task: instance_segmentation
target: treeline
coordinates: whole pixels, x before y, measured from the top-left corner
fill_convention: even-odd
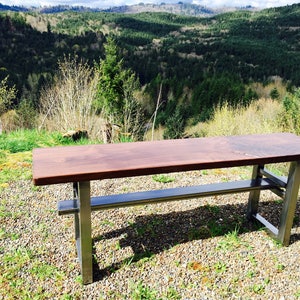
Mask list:
[[[40,91],[45,83],[50,83],[57,68],[57,61],[67,55],[77,56],[91,65],[103,58],[103,48],[109,36],[114,36],[125,65],[136,73],[145,93],[144,107],[148,116],[152,116],[159,97],[160,102],[158,119],[162,124],[171,116],[179,112],[186,118],[192,118],[196,121],[208,120],[214,107],[225,102],[233,106],[248,104],[257,97],[255,91],[248,87],[251,82],[261,82],[265,84],[273,76],[280,76],[290,88],[300,85],[300,47],[299,43],[300,33],[300,3],[285,7],[268,9],[258,12],[242,11],[222,14],[209,18],[189,17],[166,13],[123,14],[99,12],[69,12],[47,15],[35,13],[1,13],[0,18],[0,80],[9,75],[8,84],[15,85],[18,91],[17,105],[25,98],[33,102],[35,107],[39,106],[38,100]]]
[[[48,26],[48,31],[43,32],[33,29],[31,25],[27,24],[24,15],[18,14],[11,16],[0,16],[0,80],[9,75],[9,85],[15,85],[18,91],[18,96],[15,104],[17,104],[24,98],[28,98],[33,102],[35,106],[38,106],[39,93],[42,87],[46,84],[51,84],[54,74],[57,69],[58,60],[69,55],[77,55],[92,63],[94,59],[99,59],[99,51],[101,54],[102,36],[92,32],[87,32],[85,35],[75,36],[51,32],[50,26]],[[93,47],[94,43],[100,46]]]

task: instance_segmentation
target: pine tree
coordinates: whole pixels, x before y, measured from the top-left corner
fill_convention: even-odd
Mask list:
[[[123,133],[134,135],[138,135],[142,125],[142,112],[139,104],[135,96],[135,92],[139,89],[140,85],[134,73],[131,69],[126,69],[123,64],[123,59],[119,59],[117,46],[112,38],[108,38],[108,40],[104,47],[105,49],[105,59],[101,61],[99,65],[96,65],[99,75],[99,79],[97,89],[96,101],[95,105],[97,109],[105,118],[110,126],[114,124],[118,125]]]

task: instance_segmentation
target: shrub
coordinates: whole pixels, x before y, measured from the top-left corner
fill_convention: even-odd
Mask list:
[[[20,103],[17,110],[17,118],[18,126],[19,128],[23,128],[32,129],[36,127],[37,115],[37,114],[36,110],[35,110],[32,102],[26,99],[23,99]]]
[[[9,110],[1,115],[0,128],[2,125],[2,131],[5,132],[10,132],[18,129],[18,115],[16,111],[17,110]],[[1,134],[1,129],[0,132]]]
[[[284,129],[280,121],[280,117],[282,113],[282,106],[280,102],[269,99],[260,99],[260,100],[253,102],[247,107],[232,108],[227,103],[220,107],[220,106],[215,109],[213,119],[205,123],[200,123],[188,130],[188,134],[193,134],[199,136],[210,136],[233,135],[252,134],[282,132]]]
[[[96,94],[98,78],[97,75],[91,67],[81,61],[77,61],[77,58],[72,59],[69,57],[59,62],[59,71],[54,81],[53,85],[47,88],[42,91],[40,102],[41,117],[42,119],[40,127],[52,131],[66,132],[69,130],[75,130],[79,129],[83,130],[87,130],[89,136],[96,138],[101,130],[101,118],[97,116],[93,104]]]
[[[17,91],[16,91],[15,87],[8,87],[7,83],[8,77],[7,77],[0,81],[0,116],[9,108],[13,99],[15,98],[16,94]]]
[[[9,109],[12,103],[12,101],[16,96],[17,91],[16,91],[15,87],[9,87],[7,84],[8,76],[1,81],[0,82],[0,117]],[[2,117],[0,120],[0,135],[2,131]]]
[[[283,101],[283,112],[281,116],[281,121],[282,125],[286,131],[295,132],[293,133],[300,134],[300,110],[299,112],[300,106],[300,88],[299,88],[292,94],[290,94],[285,97]]]

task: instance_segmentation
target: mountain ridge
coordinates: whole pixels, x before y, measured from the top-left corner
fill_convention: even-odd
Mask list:
[[[239,10],[256,11],[260,9],[253,7],[249,5],[242,7],[224,7],[212,8],[205,6],[200,5],[181,2],[176,3],[172,4],[168,3],[152,4],[142,3],[131,5],[112,6],[112,7],[103,9],[99,8],[93,8],[86,6],[73,6],[67,5],[45,6],[37,7],[33,6],[29,7],[21,6],[14,6],[4,5],[0,3],[0,11],[28,12],[37,12],[47,14],[72,11],[73,12],[106,12],[110,13],[133,14],[145,12],[160,12],[184,15],[188,16],[207,17],[226,12],[230,12]]]

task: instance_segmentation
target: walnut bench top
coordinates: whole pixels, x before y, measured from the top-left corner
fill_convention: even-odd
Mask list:
[[[289,133],[276,133],[271,134],[198,138],[144,142],[74,146],[63,146],[48,148],[38,148],[33,150],[33,181],[35,185],[42,185],[103,179],[125,177],[194,170],[220,168],[295,161],[300,161],[300,137]]]

